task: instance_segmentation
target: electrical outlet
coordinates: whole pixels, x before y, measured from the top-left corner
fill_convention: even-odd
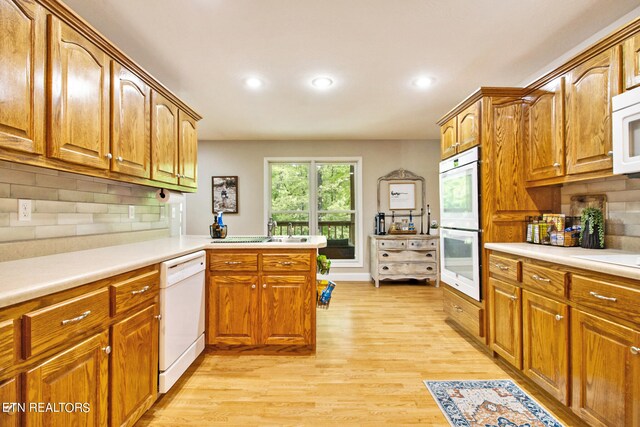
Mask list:
[[[32,202],[31,200],[19,199],[18,202],[18,221],[31,221],[31,210]]]
[[[166,206],[162,205],[164,206],[160,206],[160,219],[165,219],[166,217]]]
[[[131,219],[135,219],[135,206],[131,205],[130,205],[128,209],[128,218]]]

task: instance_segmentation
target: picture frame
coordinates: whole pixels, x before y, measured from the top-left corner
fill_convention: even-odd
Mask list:
[[[238,213],[238,176],[212,176],[212,185],[211,189],[212,193],[212,211],[214,214],[222,212],[225,213]]]
[[[400,183],[389,183],[389,210],[416,210],[416,203],[415,190],[416,184],[412,182],[404,182]]]

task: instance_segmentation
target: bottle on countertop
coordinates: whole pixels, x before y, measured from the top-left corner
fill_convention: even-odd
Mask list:
[[[219,212],[218,214],[217,221],[220,227],[222,228],[224,226],[223,219],[223,212]]]

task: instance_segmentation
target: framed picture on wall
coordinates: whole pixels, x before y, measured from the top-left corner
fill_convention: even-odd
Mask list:
[[[221,212],[226,213],[238,213],[238,176],[212,176],[212,212],[217,213]]]
[[[416,208],[415,189],[416,183],[389,183],[389,210],[413,210]]]

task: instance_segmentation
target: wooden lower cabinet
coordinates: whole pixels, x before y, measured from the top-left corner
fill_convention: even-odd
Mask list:
[[[522,350],[521,339],[522,335],[521,312],[521,305],[520,301],[521,289],[518,287],[502,281],[490,277],[488,296],[490,308],[489,322],[490,338],[490,349],[501,356],[518,369],[522,368]]]
[[[531,379],[565,405],[569,405],[569,321],[567,304],[561,303],[525,290],[522,292],[523,338],[523,371]]]
[[[49,358],[23,374],[24,394],[25,405],[45,405],[41,411],[28,410],[24,414],[24,426],[40,426],[65,427],[73,425],[84,426],[107,426],[109,376],[108,372],[109,350],[109,332],[105,330],[60,353]],[[79,410],[68,411],[65,407],[60,408],[59,402],[86,405]],[[47,410],[46,403],[57,406]]]
[[[147,409],[151,407],[157,397],[158,371],[158,321],[156,317],[159,308],[154,304],[113,325],[111,337],[112,343],[110,394],[111,398],[110,419],[110,426],[132,426]]]
[[[19,384],[19,377],[14,377],[1,382],[0,383],[0,404],[16,403],[21,402]],[[17,407],[3,407],[0,413],[0,426],[7,427],[16,427],[20,426],[21,415]]]
[[[263,277],[262,283],[261,308],[262,319],[261,323],[262,339],[263,344],[282,344],[303,345],[309,343],[311,339],[311,320],[309,314],[311,310],[311,299],[307,297],[311,284],[308,276],[304,275],[288,276],[281,276],[269,275]]]
[[[592,426],[622,427],[640,427],[640,353],[640,332],[578,310],[572,310],[572,375],[573,379],[572,396],[572,410]]]
[[[254,275],[239,276],[211,276],[210,281],[208,306],[209,310],[209,319],[207,331],[207,344],[247,345],[251,345],[259,343],[259,299],[258,276]]]

